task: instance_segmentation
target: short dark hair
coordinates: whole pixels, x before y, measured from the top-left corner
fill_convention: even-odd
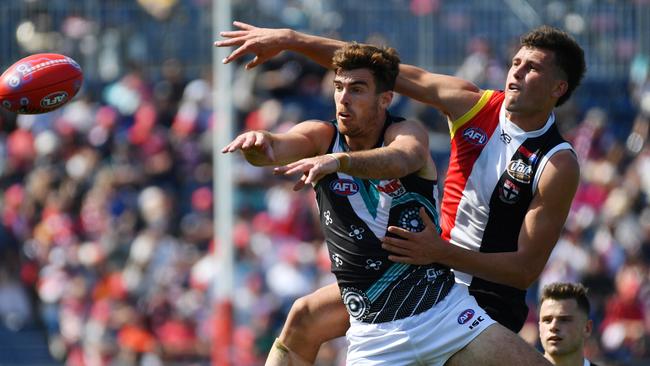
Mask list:
[[[590,304],[587,295],[588,289],[579,283],[553,283],[543,287],[542,294],[540,301],[540,306],[546,300],[552,299],[553,300],[564,300],[575,299],[579,309],[583,311],[588,317],[590,313]]]
[[[377,94],[394,89],[397,76],[399,72],[399,67],[400,59],[396,50],[389,47],[378,47],[371,45],[353,42],[347,44],[335,52],[332,61],[333,67],[337,74],[342,70],[351,70],[363,68],[368,68],[374,76]]]
[[[558,67],[566,76],[568,84],[568,88],[565,94],[558,99],[556,106],[560,106],[569,99],[571,95],[580,83],[586,72],[586,66],[584,52],[575,39],[565,32],[559,29],[545,25],[535,29],[521,37],[520,45],[525,47],[545,49],[553,52],[555,56],[555,62]]]

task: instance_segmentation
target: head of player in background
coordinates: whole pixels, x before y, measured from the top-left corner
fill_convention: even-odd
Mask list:
[[[591,333],[593,325],[589,317],[590,305],[586,295],[587,291],[583,285],[570,283],[554,283],[544,287],[540,301],[539,320],[539,332],[541,343],[545,351],[545,357],[550,360],[556,360],[569,357],[582,358],[584,343]]]
[[[396,51],[392,48],[381,48],[370,45],[354,43],[350,43],[335,52],[332,62],[335,73],[334,84],[335,90],[334,97],[336,108],[336,117],[340,132],[344,135],[352,138],[365,135],[368,131],[376,129],[376,124],[383,125],[386,111],[392,100],[395,83],[399,70],[400,59]]]

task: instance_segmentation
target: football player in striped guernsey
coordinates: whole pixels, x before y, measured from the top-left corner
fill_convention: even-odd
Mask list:
[[[421,215],[426,228],[416,233],[393,226],[389,231],[400,238],[385,236],[383,246],[392,253],[389,260],[414,265],[442,262],[456,271],[458,281],[469,286],[471,293],[492,318],[515,332],[520,330],[528,311],[524,299],[526,290],[538,277],[561,232],[579,181],[579,166],[571,145],[564,140],[558,131],[553,110],[567,100],[580,82],[586,70],[583,50],[568,34],[556,28],[542,26],[522,36],[520,48],[512,59],[504,90],[482,90],[470,82],[456,77],[432,73],[412,65],[401,65],[395,91],[437,108],[448,117],[451,140],[451,155],[441,208],[441,234],[429,219]],[[256,57],[245,67],[254,67],[286,49],[302,53],[325,67],[331,67],[331,55],[343,42],[305,34],[286,29],[266,29],[235,22],[239,30],[220,34],[228,40],[216,42],[216,46],[238,46],[223,62],[229,62],[247,53],[254,53]],[[325,288],[296,301],[279,339],[292,348],[300,349],[304,358],[312,361],[316,355],[311,346],[304,346],[304,335],[332,324],[331,318],[319,322],[320,309],[332,305],[323,301],[334,290]],[[341,319],[338,327],[330,326],[331,333],[316,332],[323,337],[311,341],[320,343],[340,335],[335,334],[345,322]],[[486,349],[468,347],[465,351],[479,355]],[[449,364],[458,364],[452,356]]]
[[[469,294],[466,285],[456,283],[449,267],[435,263],[416,265],[392,262],[381,244],[389,225],[416,232],[424,228],[423,214],[434,226],[438,219],[436,204],[436,168],[428,152],[428,141],[426,131],[416,122],[393,116],[388,112],[399,67],[399,58],[393,49],[353,43],[340,48],[333,57],[336,118],[330,122],[308,121],[298,124],[285,133],[273,133],[266,131],[248,131],[237,137],[221,151],[225,153],[241,151],[248,162],[254,165],[272,165],[277,174],[302,174],[294,189],[312,184],[315,190],[322,227],[332,262],[332,271],[336,276],[340,301],[344,304],[349,318],[347,364],[442,365],[452,356],[466,364],[475,363],[477,355],[464,349],[486,349],[496,342],[507,345],[506,350],[492,355],[481,354],[481,363],[485,365],[519,364],[544,365],[547,361],[523,341],[490,318]],[[268,363],[283,364],[300,362],[287,346],[277,342]]]

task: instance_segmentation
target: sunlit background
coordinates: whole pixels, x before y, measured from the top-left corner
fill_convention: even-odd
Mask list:
[[[214,263],[212,127],[223,122],[213,116],[212,42],[216,40],[211,0],[6,0],[0,2],[0,67],[4,70],[20,58],[37,52],[58,52],[72,57],[84,68],[84,87],[74,101],[57,111],[42,115],[18,116],[0,109],[0,365],[210,365],[227,359],[232,365],[261,365],[294,299],[333,281],[311,191],[291,192],[292,180],[274,178],[268,169],[254,168],[235,158],[235,180],[233,240],[235,249],[232,346],[228,355],[215,351],[214,286],[220,282]],[[448,0],[232,0],[232,18],[267,27],[287,27],[336,38],[394,46],[404,61],[437,72],[460,75],[484,88],[502,89],[510,56],[523,32],[544,23],[568,30],[586,49],[588,76],[569,103],[557,112],[562,132],[573,143],[582,166],[582,181],[563,234],[538,283],[527,292],[531,313],[521,336],[537,347],[536,308],[539,286],[554,281],[581,281],[589,287],[595,330],[586,347],[588,357],[602,365],[646,365],[650,363],[650,155],[647,143],[650,112],[650,0],[496,0],[492,1]],[[235,64],[232,87],[235,133],[248,129],[282,131],[305,119],[333,117],[331,74],[295,54],[286,53],[250,72]],[[444,177],[450,145],[445,121],[436,110],[399,97],[391,108],[394,113],[421,120],[430,130],[431,151]],[[344,365],[345,341],[341,338],[322,346],[317,365]]]

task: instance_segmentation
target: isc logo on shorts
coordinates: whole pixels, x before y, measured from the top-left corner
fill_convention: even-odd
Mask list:
[[[359,187],[357,183],[352,180],[346,179],[338,179],[330,182],[330,189],[335,193],[339,195],[346,196],[354,195],[359,191]]]

